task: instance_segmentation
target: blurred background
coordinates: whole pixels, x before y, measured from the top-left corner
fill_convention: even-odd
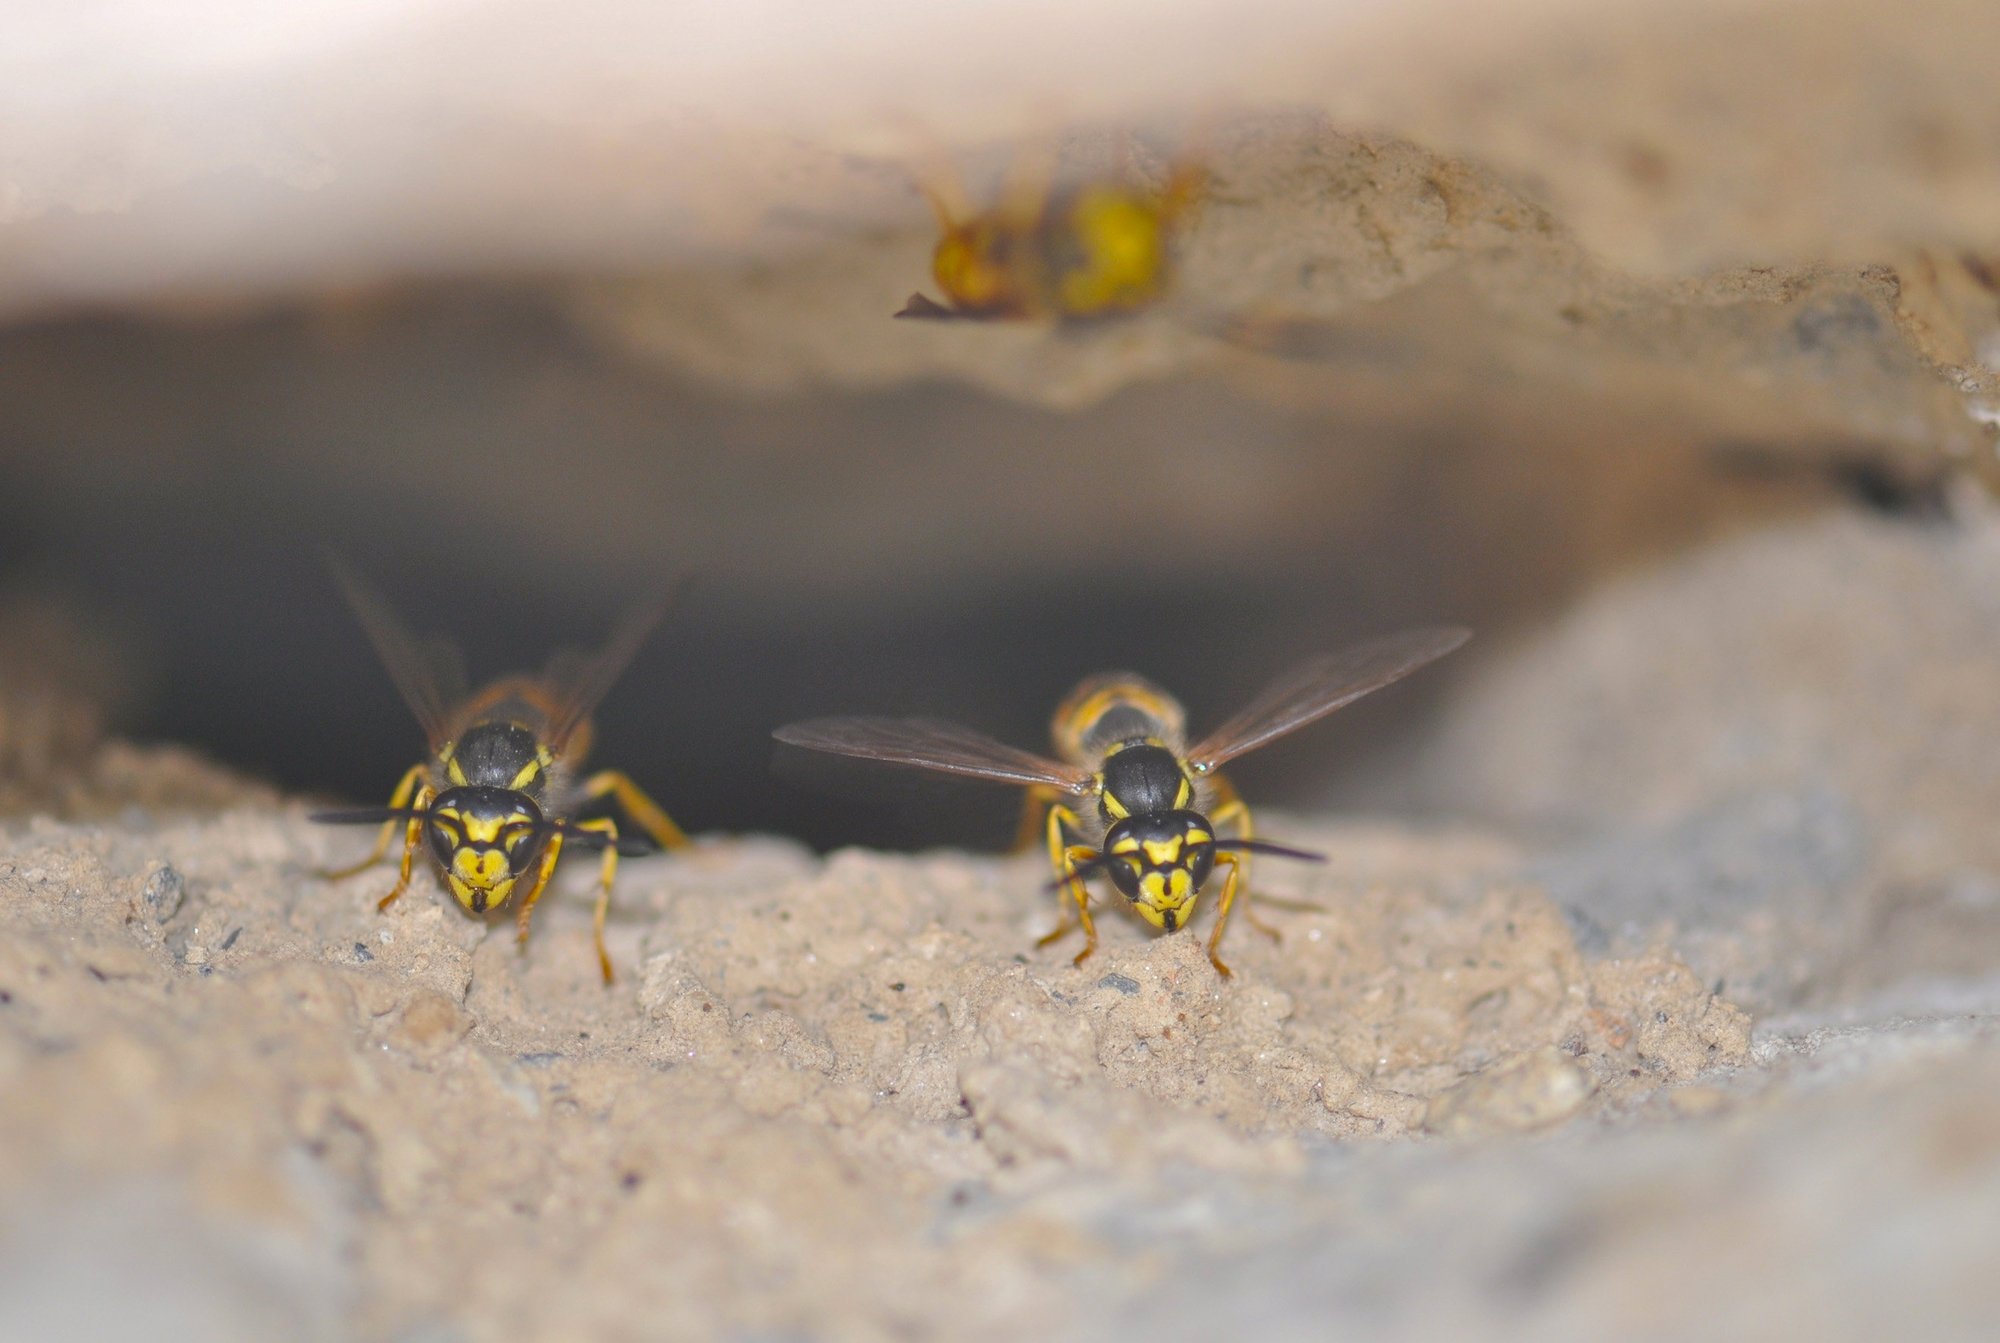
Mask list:
[[[1094,6],[1056,26],[1017,6],[883,7],[870,24],[736,22],[672,7],[597,5],[558,24],[532,5],[394,4],[277,18],[232,5],[189,27],[135,5],[31,12],[1,60],[0,546],[22,688],[48,683],[123,735],[185,743],[282,788],[372,800],[421,744],[328,577],[323,552],[347,556],[418,626],[457,637],[479,675],[539,665],[554,647],[595,641],[636,591],[683,572],[698,579],[603,708],[600,757],[640,777],[693,829],[785,831],[817,845],[998,841],[1012,808],[987,794],[769,766],[772,725],[839,710],[935,712],[1038,746],[1050,707],[1079,675],[1117,665],[1144,670],[1211,722],[1295,657],[1398,626],[1449,619],[1480,633],[1466,654],[1243,766],[1257,797],[1583,824],[1597,793],[1514,807],[1519,761],[1475,733],[1446,764],[1409,734],[1601,587],[1728,538],[1833,512],[1918,531],[1951,526],[1982,493],[1996,419],[1993,96],[1963,63],[1987,10],[1934,2],[1888,17],[1865,5],[1633,7],[1415,5],[1395,14],[1264,0],[1250,8]],[[935,226],[918,185],[948,164],[980,202],[1023,155],[1052,154],[1059,190],[1098,180],[1157,188],[1178,164],[1199,162],[1209,185],[1176,240],[1177,280],[1164,302],[1127,320],[1092,324],[891,322],[927,273]],[[1566,657],[1542,677],[1551,714],[1627,667]],[[1693,610],[1656,637],[1670,663],[1704,620]],[[1707,686],[1677,700],[1699,733]]]

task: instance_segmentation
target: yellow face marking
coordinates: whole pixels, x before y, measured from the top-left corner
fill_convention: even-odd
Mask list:
[[[1136,837],[1128,834],[1120,838],[1112,847],[1111,852],[1120,855],[1136,855],[1139,851],[1139,842]]]
[[[1175,867],[1147,872],[1141,877],[1138,897],[1132,906],[1144,920],[1155,928],[1167,929],[1181,927],[1187,922],[1183,912],[1191,904],[1195,896],[1190,875],[1184,868]]]
[[[500,849],[477,850],[467,846],[453,850],[451,876],[471,888],[491,892],[500,881],[511,875],[506,854]]]
[[[1150,863],[1155,866],[1166,866],[1179,862],[1183,842],[1179,835],[1165,840],[1143,842],[1143,848]]]
[[[446,872],[446,882],[453,895],[471,912],[480,913],[503,906],[510,897],[517,878],[507,875],[486,885],[468,883],[454,870]],[[502,859],[502,871],[506,868]]]
[[[510,830],[532,830],[533,819],[519,812],[497,817],[473,817],[450,807],[435,811],[434,818],[453,840],[445,875],[449,886],[462,903],[475,912],[504,904],[515,881],[510,854],[502,842]]]
[[[461,817],[460,821],[468,841],[478,844],[491,844],[497,842],[502,828],[513,818],[495,817],[480,819]]]
[[[1206,844],[1212,841],[1213,836],[1209,831],[1191,827],[1185,833],[1185,837],[1188,844],[1195,846]]]

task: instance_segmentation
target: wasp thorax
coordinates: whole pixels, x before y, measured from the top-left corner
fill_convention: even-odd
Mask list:
[[[1214,837],[1206,818],[1197,812],[1181,809],[1130,817],[1113,825],[1105,836],[1103,850],[1112,882],[1147,922],[1170,932],[1184,925],[1201,888],[1213,869],[1215,856]]]
[[[474,785],[450,789],[438,795],[427,812],[426,833],[432,852],[443,869],[451,892],[472,912],[482,913],[507,901],[517,880],[528,871],[541,847],[547,826],[540,808],[527,795],[512,789]]]
[[[1124,817],[1167,812],[1187,807],[1192,800],[1192,789],[1180,760],[1171,751],[1155,743],[1143,742],[1120,747],[1106,758],[1101,773],[1100,812],[1107,825]]]
[[[452,749],[452,762],[464,784],[510,790],[538,787],[538,777],[542,772],[541,744],[533,733],[519,723],[493,721],[472,725]]]

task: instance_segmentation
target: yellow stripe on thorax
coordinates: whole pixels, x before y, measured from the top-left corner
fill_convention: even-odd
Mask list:
[[[547,746],[538,744],[536,758],[524,765],[508,786],[517,791],[525,790],[530,782],[550,768],[554,763],[554,759]]]

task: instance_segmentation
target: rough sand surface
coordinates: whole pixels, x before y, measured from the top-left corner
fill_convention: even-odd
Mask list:
[[[747,1333],[872,1339],[953,1327],[986,1336],[1058,1333],[1109,1303],[1170,1300],[1189,1254],[1229,1254],[1234,1222],[1281,1198],[1288,1218],[1324,1215],[1285,1192],[1368,1168],[1351,1140],[1620,1124],[1705,1074],[1725,1075],[1749,1058],[1749,1021],[1668,954],[1589,962],[1546,897],[1512,879],[1512,847],[1477,834],[1295,824],[1285,833],[1335,854],[1327,868],[1265,870],[1265,887],[1322,907],[1267,910],[1282,946],[1240,923],[1226,946],[1238,977],[1221,982],[1192,935],[1157,937],[1111,911],[1100,955],[1076,969],[1066,949],[1033,950],[1054,909],[1033,861],[839,853],[824,861],[775,840],[709,840],[689,855],[628,863],[610,941],[622,979],[601,987],[589,948],[586,872],[545,904],[530,947],[462,913],[428,883],[379,916],[380,872],[329,886],[313,870],[361,841],[252,804],[217,816],[102,826],[14,822],[0,873],[0,1170],[14,1283],[0,1314],[15,1336],[92,1311],[169,1336],[260,1337],[272,1328],[391,1337],[717,1336]],[[136,1266],[122,1302],[57,1295],[107,1257]],[[1184,1196],[1234,1207],[1219,1223],[1170,1210]]]

